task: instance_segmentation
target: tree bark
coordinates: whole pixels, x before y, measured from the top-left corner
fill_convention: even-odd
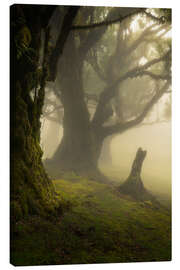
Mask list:
[[[63,56],[60,63],[61,67],[63,67],[59,73],[61,85],[61,101],[64,108],[63,131],[63,137],[56,151],[51,160],[44,161],[47,169],[51,173],[57,177],[63,171],[73,171],[81,175],[84,175],[101,181],[105,177],[100,172],[98,168],[98,162],[103,142],[100,132],[92,127],[90,120],[90,117],[84,95],[82,77],[82,70],[84,58],[79,52],[76,47],[73,33],[72,32],[65,47]]]
[[[91,146],[92,137],[88,110],[85,103],[84,98],[83,88],[82,81],[82,67],[83,61],[79,57],[78,53],[75,46],[74,38],[74,34],[71,34],[68,41],[67,46],[65,46],[64,54],[62,59],[61,66],[63,66],[59,75],[61,84],[61,101],[64,107],[64,114],[63,125],[64,131],[62,140],[53,157],[51,163],[57,164],[59,168],[62,168],[63,170],[84,171],[94,167],[94,162],[92,157],[93,153]]]
[[[44,97],[44,92],[46,77],[46,67],[44,66],[39,83],[40,88],[34,100],[30,96],[31,89],[35,88],[39,76],[37,71],[42,25],[40,20],[41,8],[40,6],[33,7],[32,5],[12,5],[10,14],[12,26],[10,31],[11,51],[10,49],[11,57],[10,84],[11,98],[10,111],[11,109],[10,128],[11,139],[10,143],[11,149],[10,155],[11,191],[11,215],[12,223],[29,215],[39,214],[45,216],[53,213],[58,206],[58,202],[55,196],[54,186],[48,177],[41,160],[42,154],[39,142],[40,126],[40,117],[42,109]],[[26,53],[29,53],[29,58],[23,52],[23,43],[26,42]],[[17,24],[20,17],[24,20],[23,24]],[[29,37],[29,43],[27,43],[27,34]],[[46,45],[49,43],[47,39]],[[46,47],[44,51],[48,48]]]
[[[141,172],[143,163],[146,156],[147,152],[142,150],[140,147],[137,151],[136,156],[133,162],[130,174],[126,181],[119,187],[119,191],[124,194],[129,195],[135,199],[139,201],[151,200],[155,199],[154,198],[145,188],[141,178]]]

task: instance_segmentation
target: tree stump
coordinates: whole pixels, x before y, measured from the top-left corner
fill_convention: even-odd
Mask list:
[[[145,188],[142,181],[141,176],[141,172],[143,163],[147,153],[147,151],[143,151],[140,147],[137,151],[136,156],[133,162],[130,174],[126,181],[119,187],[119,191],[124,194],[129,195],[135,199],[140,201],[151,200],[151,201],[154,200],[154,196],[149,193]]]

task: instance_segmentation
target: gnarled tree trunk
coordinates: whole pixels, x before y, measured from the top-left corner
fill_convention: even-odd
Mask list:
[[[46,77],[46,58],[48,46],[48,32],[45,26],[40,20],[40,15],[42,10],[41,6],[25,5],[13,5],[11,8],[11,72],[10,82],[11,92],[11,117],[10,121],[11,131],[11,153],[10,157],[11,161],[11,217],[13,222],[32,214],[47,215],[55,211],[58,206],[58,202],[55,196],[55,192],[54,187],[51,181],[48,177],[41,161],[42,153],[39,142],[40,128],[40,119],[44,96],[44,92]],[[41,72],[40,79],[37,71],[41,36],[42,29],[46,32],[46,39],[44,49],[44,64]],[[37,81],[39,85],[39,89],[33,99],[30,95],[31,90],[36,88]],[[26,43],[26,52],[24,53],[23,43]],[[25,22],[17,24],[20,19]]]
[[[97,134],[97,129],[95,133],[90,122],[90,118],[87,106],[84,99],[84,95],[82,79],[82,70],[83,60],[76,47],[73,32],[70,36],[62,58],[60,63],[63,67],[60,72],[61,94],[61,101],[64,108],[63,131],[63,137],[51,160],[46,161],[45,165],[51,174],[52,171],[57,178],[58,172],[65,171],[73,171],[81,175],[85,175],[94,178],[103,178],[98,168],[97,163],[99,156],[102,142]]]
[[[143,163],[146,156],[147,152],[142,150],[140,147],[137,151],[136,156],[133,162],[130,174],[126,181],[119,187],[120,192],[131,196],[132,197],[137,200],[143,201],[146,200],[153,200],[154,198],[145,188],[142,181],[141,176],[141,172]]]

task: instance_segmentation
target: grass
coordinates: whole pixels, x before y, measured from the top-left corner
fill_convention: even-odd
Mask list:
[[[117,193],[114,187],[92,181],[69,174],[65,179],[53,180],[59,198],[64,202],[69,202],[73,207],[55,220],[43,220],[39,217],[32,217],[17,224],[15,229],[14,236],[11,247],[11,262],[15,265],[35,265],[58,264],[108,263],[148,261],[166,261],[171,260],[171,219],[170,212],[164,208],[155,206],[150,202],[137,202],[132,200]]]

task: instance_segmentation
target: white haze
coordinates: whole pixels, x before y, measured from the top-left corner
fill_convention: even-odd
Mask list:
[[[109,166],[102,164],[99,165],[103,172],[113,179],[120,183],[128,177],[134,157],[138,148],[141,147],[147,151],[147,155],[142,167],[142,178],[143,182],[148,189],[166,195],[170,195],[171,191],[171,121],[168,122],[158,123],[150,125],[142,125],[129,130],[122,134],[118,134],[111,140],[111,150],[112,164]],[[42,136],[42,146],[44,153],[43,158],[51,158],[63,135],[63,130],[57,123],[46,121],[44,125]]]
[[[130,130],[124,133],[113,138],[111,144],[112,164],[112,168],[102,168],[109,176],[111,174],[115,177],[121,181],[125,180],[130,172],[131,166],[137,150],[140,146],[147,151],[147,155],[143,164],[142,171],[142,179],[145,186],[149,189],[156,192],[163,194],[170,195],[171,191],[171,122],[163,123],[141,126]]]

